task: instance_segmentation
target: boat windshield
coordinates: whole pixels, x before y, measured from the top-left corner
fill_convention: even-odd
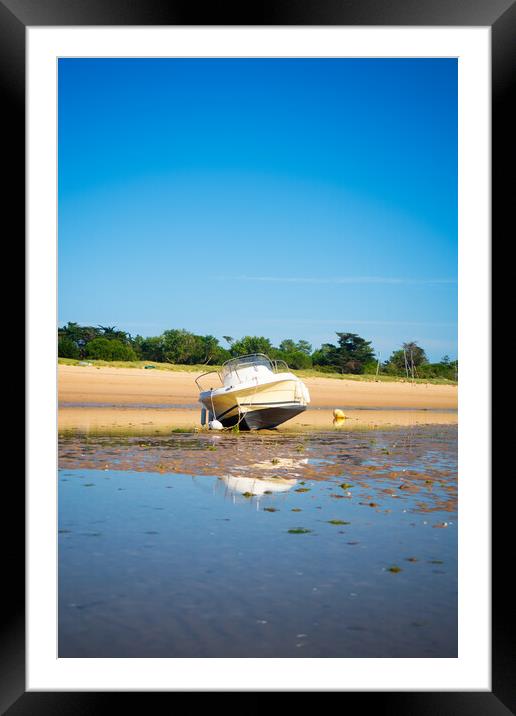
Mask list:
[[[262,373],[265,371],[274,372],[273,362],[265,354],[250,354],[229,360],[223,364],[221,371],[223,382],[225,383],[229,380],[239,382],[243,382],[250,378],[250,372],[257,373]]]

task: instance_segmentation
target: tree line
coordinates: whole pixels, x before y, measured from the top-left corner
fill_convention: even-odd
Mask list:
[[[245,336],[239,339],[223,335],[224,347],[214,335],[197,335],[184,329],[169,329],[158,336],[144,337],[138,335],[134,336],[113,326],[81,326],[77,323],[69,322],[58,330],[58,357],[77,359],[93,359],[109,361],[149,361],[182,365],[219,365],[230,358],[251,353],[265,353],[272,359],[283,359],[292,369],[303,369],[314,368],[323,372],[335,372],[357,374],[384,374],[414,378],[445,378],[457,381],[458,363],[445,356],[437,363],[430,363],[423,348],[414,341],[405,343],[386,360],[382,362],[375,352],[371,342],[354,333],[338,332],[336,344],[325,343],[315,350],[307,340],[284,339],[276,348],[268,338],[260,336]]]

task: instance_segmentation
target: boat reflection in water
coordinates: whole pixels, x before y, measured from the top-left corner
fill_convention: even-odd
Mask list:
[[[271,497],[278,493],[284,493],[290,490],[297,482],[297,478],[277,477],[251,477],[228,474],[219,478],[219,484],[224,490],[224,495],[231,497],[234,503],[242,501],[255,501],[258,507],[261,500]]]
[[[303,468],[308,465],[308,458],[287,458],[279,457],[272,460],[258,462],[248,465],[235,465],[234,472],[217,477],[214,482],[207,483],[203,478],[192,477],[197,488],[207,491],[222,493],[224,498],[230,497],[234,503],[256,503],[257,508],[262,501],[274,503],[282,494],[285,498],[287,492],[298,483],[298,479],[303,479]]]

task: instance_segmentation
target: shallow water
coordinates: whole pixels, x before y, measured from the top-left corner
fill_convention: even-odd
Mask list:
[[[166,438],[68,438],[60,440],[59,505],[59,657],[452,657],[457,655],[457,428],[440,426],[359,433],[334,432],[296,435],[274,433],[174,435]]]
[[[200,410],[199,402],[195,403],[122,403],[96,402],[77,402],[68,401],[64,402],[59,402],[59,409],[76,408],[109,408],[132,409],[161,409],[165,410],[176,409],[193,409]],[[342,405],[341,410],[366,411],[397,411],[404,412],[424,411],[430,413],[448,413],[453,414],[458,412],[457,408],[438,408],[386,406],[364,406]],[[324,405],[320,406],[310,406],[310,411],[317,410],[328,410],[333,412],[335,406],[331,405]]]

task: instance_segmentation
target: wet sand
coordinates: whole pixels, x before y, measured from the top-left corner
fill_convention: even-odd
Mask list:
[[[165,433],[175,429],[191,429],[200,426],[200,409],[194,406],[197,401],[196,373],[138,369],[82,367],[60,365],[58,369],[59,397],[59,431],[69,431]],[[337,426],[344,429],[418,425],[453,424],[457,423],[457,386],[395,382],[357,381],[318,377],[303,379],[310,391],[311,401],[309,409],[279,428],[285,431],[328,428],[332,426],[333,408],[343,408],[347,418]]]
[[[59,444],[59,656],[103,658],[140,657],[170,658],[271,657],[457,658],[457,429],[450,426],[381,430],[351,434],[321,431],[296,435],[271,431],[256,433],[206,433],[145,437],[60,437]]]

